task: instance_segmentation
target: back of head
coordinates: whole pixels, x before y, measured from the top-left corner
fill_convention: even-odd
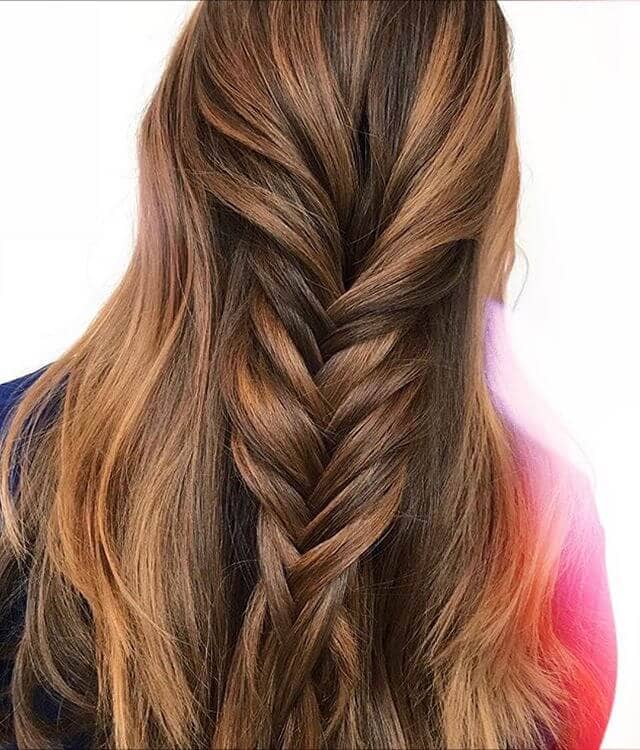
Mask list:
[[[202,2],[186,23],[143,119],[139,137],[140,179],[139,225],[134,256],[121,284],[81,340],[38,379],[18,406],[3,448],[2,589],[20,569],[24,574],[28,602],[12,680],[13,726],[22,747],[47,746],[64,723],[87,727],[98,746],[256,748],[532,747],[549,733],[562,742],[563,679],[575,661],[552,632],[551,598],[563,528],[562,518],[532,499],[517,464],[514,438],[491,404],[483,368],[484,309],[490,297],[500,298],[512,260],[518,180],[505,20],[495,2],[314,2]],[[61,701],[57,727],[43,722],[31,698],[36,685]],[[12,487],[12,462],[19,460],[20,480]]]

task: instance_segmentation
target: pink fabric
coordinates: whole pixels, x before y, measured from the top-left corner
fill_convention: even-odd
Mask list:
[[[569,442],[557,420],[525,380],[509,343],[507,312],[501,304],[494,302],[488,307],[486,349],[487,378],[497,407],[522,439],[521,457],[534,496],[542,503],[566,503],[569,524],[561,552],[560,570],[554,597],[554,622],[557,633],[591,670],[593,680],[577,679],[568,686],[575,707],[566,727],[570,750],[595,750],[601,746],[614,697],[616,672],[616,650],[615,631],[606,573],[604,535],[589,481],[570,459]]]

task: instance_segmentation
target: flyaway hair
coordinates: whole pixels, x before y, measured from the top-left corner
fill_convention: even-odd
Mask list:
[[[513,258],[519,180],[506,23],[496,2],[232,1],[198,3],[175,46],[139,129],[140,186],[136,246],[124,279],[81,339],[38,377],[21,399],[6,430],[1,458],[0,599],[10,606],[24,598],[24,629],[11,641],[15,659],[3,728],[21,749],[56,747],[61,733],[84,731],[96,748],[535,748],[550,740],[567,748],[572,680],[590,680],[589,666],[555,631],[551,605],[569,513],[562,503],[544,502],[520,464],[518,437],[493,404],[485,376],[484,327],[487,301],[501,298]],[[46,701],[56,704],[54,724],[41,717]]]

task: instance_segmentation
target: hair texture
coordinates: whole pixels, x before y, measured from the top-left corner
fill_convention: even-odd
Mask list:
[[[536,748],[550,735],[562,747],[568,676],[581,665],[554,632],[551,603],[565,524],[561,504],[541,504],[518,467],[516,437],[492,404],[484,371],[484,310],[488,299],[501,297],[513,257],[519,178],[505,21],[496,2],[235,1],[198,3],[177,42],[139,128],[139,219],[134,255],[119,286],[79,341],[41,374],[16,407],[2,447],[0,591],[9,602],[20,579],[26,602],[24,628],[16,638],[9,725],[20,748],[53,747],[62,729],[85,727],[96,748]],[[43,721],[37,701],[57,700],[56,725]]]

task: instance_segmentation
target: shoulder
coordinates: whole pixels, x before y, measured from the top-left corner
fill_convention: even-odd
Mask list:
[[[557,571],[552,598],[553,628],[557,636],[585,668],[577,671],[567,687],[574,700],[575,725],[571,727],[570,747],[600,748],[611,710],[615,693],[617,666],[616,632],[607,574],[605,535],[596,503],[593,484],[584,470],[565,455],[524,431],[520,431],[517,437],[517,456],[524,471],[534,501],[540,510],[543,524],[553,517],[553,509],[561,509],[560,553],[557,562]]]
[[[528,430],[519,425],[515,427],[516,443],[516,452],[521,464],[526,470],[539,493],[544,496],[557,499],[563,496],[584,507],[597,516],[594,496],[595,492],[594,483],[587,470],[588,460],[580,456],[577,444],[572,444],[569,438],[565,439],[566,446],[564,450],[561,440],[547,440],[545,435]],[[570,454],[572,447],[578,456]]]
[[[533,385],[521,367],[511,342],[509,313],[502,304],[492,303],[487,308],[486,352],[485,375],[491,398],[498,413],[514,439],[514,449],[519,466],[528,484],[531,496],[541,500],[541,510],[561,506],[569,520],[573,545],[586,536],[601,536],[602,530],[594,497],[594,488],[590,478],[591,468],[588,461],[555,412]]]
[[[46,370],[47,365],[37,370],[6,382],[0,384],[0,427],[5,423],[10,413],[30,385],[35,382],[40,375]]]

